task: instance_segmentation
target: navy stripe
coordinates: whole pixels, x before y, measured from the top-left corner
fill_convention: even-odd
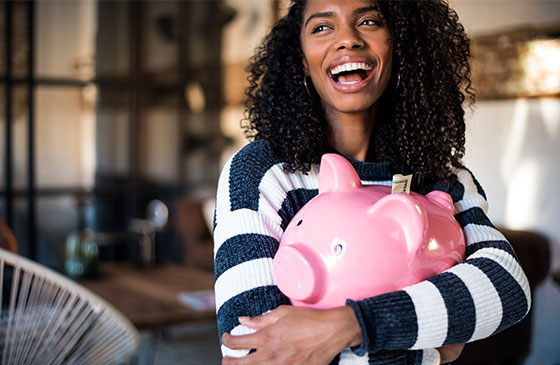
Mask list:
[[[390,167],[390,163],[386,162],[369,162],[359,161],[341,153],[333,148],[329,146],[327,149],[326,153],[335,153],[342,156],[348,160],[352,165],[356,171],[361,180],[373,180],[377,181],[382,180],[387,180],[392,181],[392,173]]]
[[[446,192],[451,196],[454,203],[455,203],[463,199],[465,190],[463,185],[458,180],[458,176],[454,174],[444,181],[438,182],[434,185],[432,190],[438,190]]]
[[[479,194],[484,197],[485,200],[487,200],[486,194],[485,193],[482,187],[478,181],[475,177],[473,173],[469,169],[465,168],[469,173],[470,174],[475,185],[477,189],[478,194]]]
[[[423,350],[416,350],[414,351],[407,351],[407,365],[421,365],[422,363],[423,354]]]
[[[266,172],[279,161],[270,155],[264,141],[256,141],[247,145],[233,157],[230,168],[229,183],[229,192],[231,208],[232,211],[245,208],[258,211],[259,191],[259,185]]]
[[[413,353],[417,351],[395,350],[393,351],[380,351],[374,354],[368,354],[368,364],[377,365],[401,365],[416,364],[413,362],[408,362],[409,352]],[[414,354],[412,354],[414,359],[415,359]]]
[[[465,191],[464,187],[461,183],[457,181],[451,188],[449,192],[448,192],[451,196],[453,200],[454,203],[461,201],[464,197],[464,193]]]
[[[278,213],[282,220],[281,223],[281,227],[284,231],[291,220],[300,209],[310,200],[318,194],[318,189],[296,189],[287,193],[287,197],[282,204],[281,208]]]
[[[477,251],[481,249],[488,248],[494,248],[502,250],[508,253],[514,257],[518,261],[517,257],[511,246],[507,241],[501,240],[497,240],[493,241],[484,241],[472,244],[466,247],[466,256],[469,257]]]
[[[398,350],[412,347],[416,341],[417,337],[418,327],[416,313],[413,301],[407,293],[403,291],[397,291],[358,301],[347,300],[346,304],[351,306],[358,320],[364,339],[360,346],[353,351],[359,356],[367,353],[372,353],[382,349],[387,350]],[[366,331],[370,329],[371,332]]]
[[[471,223],[475,223],[479,225],[482,225],[490,227],[495,228],[494,226],[484,212],[481,207],[472,207],[465,211],[459,213],[454,216],[463,229],[467,224]]]
[[[422,191],[423,196],[429,192],[430,191],[437,190],[449,193],[451,195],[450,190],[451,192],[451,186],[455,185],[457,181],[457,176],[453,174],[449,178],[442,181],[439,181],[434,184],[433,187],[426,192]],[[454,202],[456,201],[454,197],[452,196]]]
[[[502,308],[503,316],[500,324],[494,333],[495,334],[516,323],[524,317],[528,309],[528,303],[524,292],[513,276],[498,263],[488,258],[476,258],[467,260],[469,263],[477,267],[486,274],[496,289],[502,302]]]
[[[216,254],[215,263],[215,279],[217,280],[223,272],[239,264],[252,260],[262,258],[273,258],[278,248],[279,243],[275,238],[268,236],[257,234],[242,234],[230,238],[223,243]]]
[[[276,286],[265,286],[256,288],[244,292],[230,299],[223,304],[218,311],[217,316],[219,339],[225,332],[229,332],[239,324],[238,319],[239,316],[257,316],[276,308],[281,305],[286,305],[290,304],[289,299],[282,294]]]
[[[446,339],[443,345],[464,343],[471,338],[475,328],[476,318],[476,311],[473,299],[468,289],[462,280],[454,274],[449,272],[445,272],[429,279],[438,289],[444,301],[447,310],[448,320],[448,330]]]
[[[213,217],[212,232],[213,234],[216,228],[216,217],[217,211],[216,206],[217,208],[217,203],[216,203],[214,208]]]
[[[390,169],[389,163],[366,163],[359,161],[349,159],[350,163],[352,164],[358,175],[362,180],[369,180],[376,181],[387,180],[392,181],[392,175]]]

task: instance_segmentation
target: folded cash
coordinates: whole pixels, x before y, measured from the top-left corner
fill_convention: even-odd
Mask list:
[[[401,193],[410,194],[410,186],[413,174],[409,175],[395,174],[397,175],[393,175],[392,184],[392,193]]]

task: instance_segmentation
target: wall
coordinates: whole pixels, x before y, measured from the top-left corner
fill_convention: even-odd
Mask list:
[[[560,244],[560,227],[557,223],[560,215],[560,192],[556,191],[555,186],[560,176],[557,159],[560,155],[560,100],[556,98],[544,98],[540,99],[522,99],[506,101],[480,101],[468,121],[466,162],[476,175],[485,189],[491,206],[489,214],[496,223],[517,229],[533,229],[544,233],[551,237],[556,245]],[[554,265],[560,264],[556,257]]]
[[[556,268],[560,268],[560,192],[557,188],[560,172],[558,161],[560,154],[560,97],[493,101],[479,100],[468,118],[466,163],[482,184],[489,198],[489,214],[493,222],[514,228],[535,230],[545,234],[551,239],[553,256],[551,264]],[[534,25],[560,24],[560,1],[507,1],[487,0],[483,1],[453,0],[450,5],[457,11],[464,26],[471,35],[485,34]],[[560,287],[549,279],[533,292],[534,332],[531,354],[525,365],[560,363],[560,347],[557,342],[560,335]]]
[[[549,184],[560,177],[560,171],[554,163],[555,158],[560,155],[559,133],[560,125],[560,98],[542,98],[495,101],[479,100],[468,118],[467,147],[466,161],[486,189],[491,203],[490,216],[498,223],[521,229],[536,229],[551,236],[557,245],[560,244],[560,227],[555,224],[554,216],[560,216],[560,194],[549,188]],[[470,35],[485,34],[534,25],[560,24],[560,1],[541,1],[527,0],[508,1],[486,0],[482,1],[454,0],[450,4],[458,13],[463,24]],[[556,256],[554,264],[560,266],[560,260]]]

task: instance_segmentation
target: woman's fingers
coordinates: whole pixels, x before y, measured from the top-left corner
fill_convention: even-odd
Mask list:
[[[265,331],[258,331],[254,333],[245,335],[232,335],[228,333],[224,333],[222,336],[222,344],[231,349],[255,349],[264,343],[266,343],[266,338],[269,334]],[[265,314],[254,317],[243,316],[238,318],[239,322],[243,325],[252,329],[261,330],[277,322],[281,315],[282,309],[278,308]]]
[[[284,306],[281,306],[267,313],[257,316],[253,317],[243,316],[238,318],[240,324],[244,325],[247,327],[258,330],[271,325],[275,323],[282,317],[284,312],[286,312]]]
[[[255,348],[256,341],[254,337],[259,336],[255,333],[246,335],[231,335],[228,333],[224,333],[222,336],[222,344],[231,349],[239,350]]]
[[[228,333],[224,333],[222,336],[222,344],[231,349],[239,350],[248,349],[256,349],[260,348],[270,340],[272,340],[268,331],[264,330],[262,331],[257,331],[257,332],[245,335],[232,335]]]
[[[252,359],[247,360],[248,356],[244,357],[236,358],[227,356],[222,359],[222,365],[241,365],[250,364],[252,360]]]
[[[247,356],[238,358],[230,357],[227,356],[222,359],[222,365],[245,365],[249,364],[254,365],[260,363],[254,359],[251,355]]]
[[[321,310],[288,306],[282,306],[263,315],[254,317],[240,317],[239,322],[247,327],[256,329],[255,333],[236,336],[226,333],[222,337],[222,344],[230,349],[239,350],[255,349],[254,352],[242,358],[224,358],[223,364],[230,365],[257,364],[307,364],[311,363],[324,364],[328,363],[348,344],[353,344],[352,337],[354,337],[354,321],[357,328],[356,332],[360,334],[358,325],[352,310],[344,307],[327,310]],[[358,342],[362,340],[360,335]]]
[[[254,317],[239,317],[238,319],[241,324],[247,327],[258,330],[268,326],[276,322],[278,320],[274,316],[267,314]]]

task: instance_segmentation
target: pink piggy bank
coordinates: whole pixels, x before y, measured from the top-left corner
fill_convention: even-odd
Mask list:
[[[344,305],[347,298],[357,300],[400,289],[428,278],[464,260],[465,244],[461,228],[454,218],[454,208],[451,196],[445,192],[433,191],[425,196],[412,192],[408,194],[391,194],[390,186],[363,186],[353,166],[343,157],[335,154],[327,154],[322,157],[319,176],[319,194],[307,203],[294,217],[286,228],[273,262],[273,277],[279,289],[292,300],[292,305],[325,308]]]

